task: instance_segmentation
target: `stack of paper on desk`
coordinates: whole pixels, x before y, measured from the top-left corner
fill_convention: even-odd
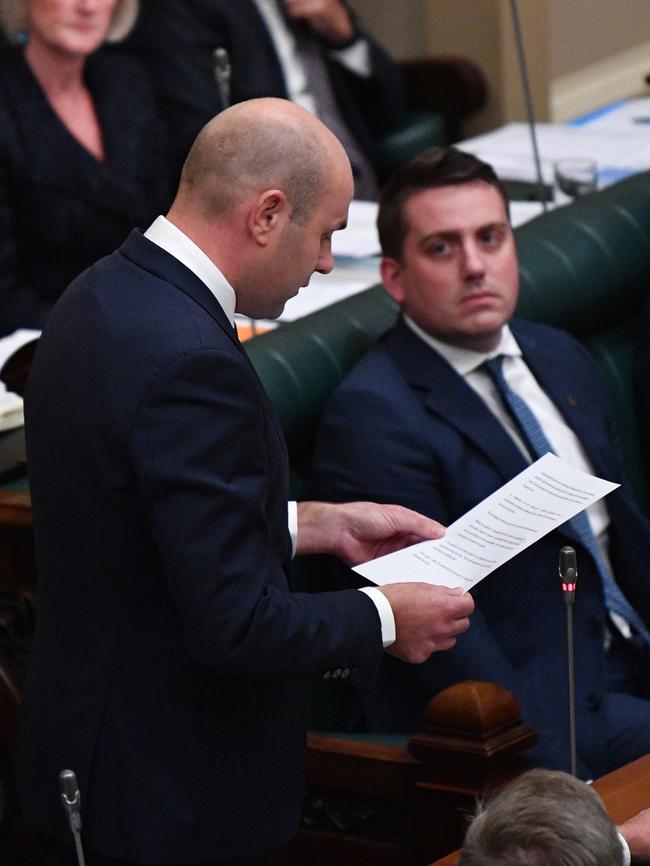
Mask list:
[[[349,207],[347,227],[343,230],[336,231],[332,238],[332,250],[335,257],[365,258],[380,255],[380,247],[376,224],[378,203],[372,202],[353,200]]]
[[[10,430],[22,426],[24,422],[23,407],[23,399],[16,394],[7,391],[5,385],[0,381],[0,431]],[[40,334],[40,330],[20,329],[10,335],[0,339],[0,369],[12,355],[26,343],[36,339]]]
[[[636,130],[629,128],[591,128],[590,124],[579,126],[564,124],[537,124],[536,128],[543,178],[546,183],[553,183],[553,161],[568,157],[587,157],[595,160],[598,164],[600,184],[605,185],[624,176],[650,168],[650,137],[646,129],[639,126]],[[461,149],[472,153],[492,165],[500,178],[533,182],[536,178],[529,127],[523,123],[510,123],[492,132],[465,141],[458,145]]]

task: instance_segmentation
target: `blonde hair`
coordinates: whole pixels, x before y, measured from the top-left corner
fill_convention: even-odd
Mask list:
[[[18,42],[21,32],[25,31],[27,22],[26,5],[29,0],[0,0],[0,25],[6,34],[10,42]],[[128,35],[135,23],[139,10],[139,0],[118,0],[114,12],[112,21],[106,36],[106,42],[119,42]]]

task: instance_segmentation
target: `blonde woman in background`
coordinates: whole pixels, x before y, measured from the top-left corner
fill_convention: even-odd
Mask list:
[[[119,41],[129,32],[138,14],[137,0],[0,0],[0,19],[8,45],[0,54],[0,336],[22,326],[42,327],[53,304],[69,282],[85,268],[120,244],[134,226],[146,226],[168,203],[163,133],[152,91],[143,71],[133,59],[120,55],[104,43]]]

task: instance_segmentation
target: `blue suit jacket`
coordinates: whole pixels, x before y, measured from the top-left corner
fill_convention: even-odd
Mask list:
[[[216,300],[204,284],[178,261],[134,231],[119,251],[96,264],[71,285],[53,312],[39,345],[26,400],[28,453],[39,572],[38,624],[25,696],[21,751],[21,783],[26,812],[37,827],[67,842],[70,838],[56,788],[59,770],[73,768],[81,784],[85,845],[95,853],[136,862],[181,863],[237,859],[284,844],[296,828],[302,794],[305,729],[305,679],[337,667],[355,669],[359,679],[374,676],[382,654],[379,619],[371,601],[354,590],[320,596],[291,594],[287,588],[291,545],[287,525],[287,463],[283,434],[257,376]]]
[[[397,502],[449,524],[526,467],[525,460],[507,432],[482,401],[445,360],[400,322],[360,363],[332,397],[324,416],[314,460],[311,494],[333,499],[364,498]],[[583,763],[596,775],[606,767],[603,738],[603,629],[605,614],[601,585],[591,558],[568,528],[562,527],[489,576],[472,591],[478,605],[469,629],[452,651],[436,654],[424,665],[411,668],[388,656],[383,663],[379,685],[363,695],[363,722],[372,730],[413,732],[419,726],[427,700],[445,686],[469,678],[499,682],[522,702],[524,716],[541,734],[533,759],[568,770],[568,744],[565,615],[558,575],[558,548],[571,543],[579,553],[579,577],[575,617],[578,744]],[[586,352],[571,337],[552,328],[522,322],[511,325],[528,366],[583,444],[596,474],[614,481],[623,481],[623,469],[608,418],[601,386]],[[650,528],[623,488],[608,497],[612,562],[619,581],[636,608],[648,621],[650,610]]]
[[[151,72],[152,82],[160,94],[162,108],[169,128],[175,168],[179,170],[195,137],[203,125],[225,107],[215,81],[213,52],[218,46],[227,49],[231,65],[231,103],[267,96],[287,98],[286,84],[273,40],[253,0],[148,0],[142,6],[138,23],[127,47],[145,62]],[[375,138],[399,126],[403,116],[404,104],[400,75],[396,65],[381,47],[364,32],[369,43],[373,74],[368,79],[355,74],[325,53],[325,60],[339,108],[348,127],[362,148],[371,156]]]

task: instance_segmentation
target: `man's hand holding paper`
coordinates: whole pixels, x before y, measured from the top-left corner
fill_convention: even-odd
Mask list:
[[[416,663],[425,662],[432,653],[453,648],[458,635],[466,631],[470,625],[469,615],[474,611],[474,602],[471,596],[460,588],[456,589],[440,586],[430,586],[424,583],[402,583],[384,586],[383,591],[391,605],[396,623],[396,640],[386,651],[407,662]]]

